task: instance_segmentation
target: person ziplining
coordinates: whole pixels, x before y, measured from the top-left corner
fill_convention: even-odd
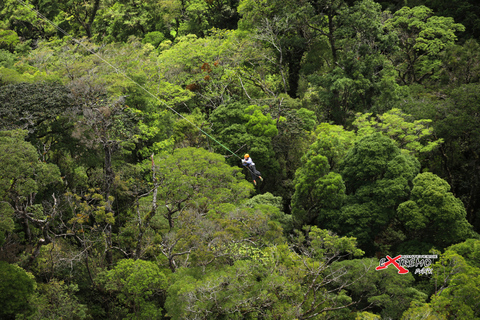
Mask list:
[[[262,182],[263,180],[262,176],[261,178],[261,173],[256,169],[255,164],[251,158],[250,158],[249,154],[245,154],[244,157],[245,158],[241,160],[243,165],[243,166],[247,166],[248,170],[250,173],[252,177],[254,185],[256,185],[256,178],[259,177]]]

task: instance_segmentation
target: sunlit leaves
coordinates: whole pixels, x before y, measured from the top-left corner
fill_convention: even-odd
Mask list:
[[[430,152],[440,145],[445,140],[441,139],[436,139],[432,141],[433,129],[431,126],[432,120],[427,119],[417,120],[411,119],[410,115],[406,114],[399,109],[394,108],[380,115],[372,116],[373,113],[357,114],[357,118],[353,123],[358,129],[358,136],[361,137],[378,131],[394,140],[401,149],[405,149],[408,153],[415,154]]]
[[[399,74],[400,80],[405,84],[420,83],[428,77],[432,76],[437,72],[440,65],[438,54],[445,49],[448,45],[453,44],[456,39],[455,32],[462,31],[466,28],[462,25],[454,22],[453,18],[437,16],[433,15],[432,10],[424,6],[419,6],[411,8],[404,7],[393,14],[393,17],[386,21],[386,26],[387,30],[397,33],[399,40],[399,50],[397,54],[394,53],[391,58]]]

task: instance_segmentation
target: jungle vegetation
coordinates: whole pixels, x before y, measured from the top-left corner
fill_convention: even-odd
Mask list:
[[[0,319],[480,319],[480,6],[476,0],[384,0],[2,0],[0,8]],[[387,255],[438,255],[430,267],[431,274],[401,273],[392,265],[384,270],[374,270]],[[255,186],[240,160],[248,152],[265,179]]]

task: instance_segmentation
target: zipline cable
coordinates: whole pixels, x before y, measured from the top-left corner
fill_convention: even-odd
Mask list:
[[[17,0],[18,4],[19,3],[29,10],[36,13],[41,19],[47,22],[51,25],[57,30],[69,37],[76,43],[105,63],[112,68],[118,73],[122,75],[122,76],[135,84],[144,91],[180,117],[188,122],[198,129],[201,132],[221,146],[228,151],[233,155],[242,160],[242,158],[218,141],[213,137],[207,133],[202,129],[189,120],[174,109],[169,106],[157,96],[152,93],[147,89],[127,75],[124,71],[116,67],[93,50],[88,48],[83,44],[57,25],[51,21],[37,10],[35,8],[29,7],[26,3],[21,0]],[[248,171],[251,169],[247,167]]]

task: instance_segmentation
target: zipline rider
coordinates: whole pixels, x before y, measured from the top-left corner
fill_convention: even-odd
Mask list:
[[[252,177],[254,185],[256,185],[256,180],[257,176],[261,181],[263,181],[263,177],[262,179],[261,174],[258,170],[256,170],[255,164],[251,158],[250,158],[249,154],[245,154],[244,157],[245,158],[241,160],[243,165],[243,166],[247,166],[247,168],[249,171]]]

